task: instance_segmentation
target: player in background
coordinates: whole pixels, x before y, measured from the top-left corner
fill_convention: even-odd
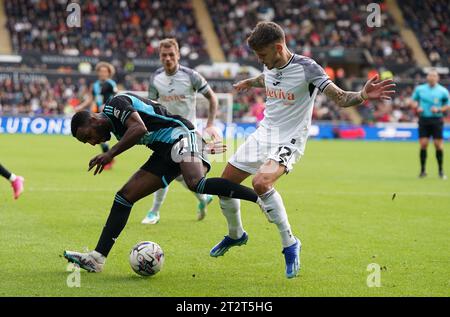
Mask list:
[[[303,155],[310,127],[314,100],[317,94],[321,92],[342,107],[356,106],[368,99],[377,99],[388,100],[395,91],[391,90],[395,85],[389,80],[379,82],[377,77],[371,78],[360,92],[344,91],[334,84],[328,77],[323,69],[313,59],[292,53],[286,45],[284,32],[280,26],[272,22],[259,22],[247,40],[260,62],[264,64],[264,72],[259,76],[241,81],[234,85],[239,92],[254,87],[266,88],[266,106],[263,119],[255,132],[247,138],[230,159],[221,176],[235,183],[240,183],[253,174],[252,186],[263,202],[264,212],[269,221],[277,226],[280,234],[286,266],[285,273],[287,278],[296,277],[300,268],[300,260],[301,242],[292,232],[284,204],[281,196],[274,187],[279,178],[290,171],[295,163]],[[240,200],[227,197],[220,197],[220,206],[228,224],[228,235],[209,252],[212,257],[222,256],[231,247],[246,244],[249,235],[244,231],[240,214]]]
[[[89,171],[95,167],[94,175],[101,173],[105,165],[111,162],[114,157],[138,144],[145,145],[154,151],[148,160],[127,182],[116,194],[110,213],[94,252],[84,253],[65,251],[64,256],[68,261],[76,263],[82,268],[92,272],[100,272],[111,249],[127,222],[132,207],[135,202],[161,188],[169,185],[171,181],[181,174],[190,190],[198,193],[234,197],[260,203],[257,194],[251,189],[221,178],[208,178],[204,177],[211,167],[206,157],[206,143],[198,135],[192,123],[180,116],[170,114],[165,107],[151,100],[139,97],[130,93],[120,93],[106,103],[103,112],[99,114],[86,111],[78,112],[73,116],[71,124],[72,135],[83,143],[88,143],[93,146],[108,141],[113,133],[119,141],[105,153],[97,155],[89,163]],[[210,143],[209,153],[220,153],[224,151],[224,146]]]
[[[194,127],[197,127],[196,109],[196,92],[203,94],[209,102],[209,108],[208,117],[204,134],[211,136],[212,140],[220,140],[220,136],[214,128],[214,122],[218,106],[217,97],[204,78],[196,71],[179,64],[180,56],[179,47],[177,41],[171,38],[160,40],[159,49],[160,60],[163,66],[157,70],[150,78],[149,91],[148,99],[157,100],[168,109],[170,113],[184,117],[193,123]],[[164,187],[154,193],[154,198],[153,205],[142,222],[144,224],[155,224],[159,222],[160,218],[160,209],[166,197],[169,187]],[[197,213],[197,220],[203,220],[207,211],[207,206],[212,200],[212,196],[198,193],[194,193],[199,202]],[[180,182],[185,188],[188,188],[181,175],[176,180]]]
[[[117,84],[112,78],[115,73],[115,69],[113,65],[109,63],[105,62],[100,62],[96,65],[95,69],[98,79],[91,85],[90,89],[90,93],[84,101],[74,109],[78,112],[82,110],[89,110],[95,113],[99,113],[103,111],[103,106],[106,102],[109,99],[113,96],[118,92]],[[109,149],[108,143],[101,143],[102,153],[106,153]],[[113,161],[108,166],[104,166],[106,170],[111,169],[114,162]]]
[[[417,109],[419,116],[419,120],[418,124],[419,128],[420,159],[421,169],[419,177],[423,178],[427,176],[426,169],[427,149],[430,137],[432,137],[436,151],[436,158],[438,163],[439,177],[444,180],[447,179],[443,169],[443,154],[444,144],[443,140],[444,112],[450,108],[449,103],[449,92],[446,88],[439,84],[439,75],[436,70],[431,70],[427,75],[427,83],[417,86],[414,91],[412,97],[412,106]]]
[[[9,171],[2,165],[0,163],[0,175],[2,176],[10,182],[13,189],[14,199],[18,199],[24,189],[24,178],[21,176],[17,176]]]

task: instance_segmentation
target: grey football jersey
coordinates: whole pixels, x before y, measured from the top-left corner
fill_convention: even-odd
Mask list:
[[[311,121],[314,100],[318,91],[322,91],[331,81],[321,66],[316,63],[312,58],[294,54],[284,67],[278,68],[274,68],[270,70],[264,67],[264,73],[266,93],[266,106],[263,119],[260,124],[269,130],[274,130],[278,134],[281,143],[289,142],[293,139],[301,139],[298,141],[306,141]]]
[[[209,91],[209,86],[206,80],[196,71],[187,67],[180,65],[177,71],[172,75],[167,75],[163,68],[159,68],[151,77],[149,87],[149,99],[158,100],[162,105],[166,106],[170,113],[180,115],[192,122],[196,127],[196,93],[198,92],[204,94]]]

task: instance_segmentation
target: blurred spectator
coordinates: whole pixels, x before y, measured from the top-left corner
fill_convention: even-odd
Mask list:
[[[257,122],[261,122],[264,117],[264,113],[265,107],[264,100],[261,96],[257,96],[255,102],[251,105],[250,110],[250,114],[254,117],[255,117]]]
[[[286,32],[286,40],[288,47],[297,53],[309,56],[311,47],[330,48],[342,47],[347,48],[364,48],[370,51],[376,64],[381,65],[387,62],[391,62],[399,64],[413,63],[411,51],[400,36],[393,19],[389,14],[385,4],[380,2],[382,13],[382,27],[367,27],[366,18],[369,13],[366,8],[374,0],[321,0],[232,0],[228,1],[212,0],[206,0],[222,47],[229,61],[233,61],[241,59],[257,60],[246,44],[246,38],[258,21],[265,20],[271,20],[281,25]]]
[[[427,54],[429,59],[434,66],[450,66],[450,33],[448,25],[450,18],[449,4],[448,0],[410,0],[408,1],[402,1],[400,7],[404,15],[405,19],[418,36],[420,43]]]
[[[59,78],[52,84],[46,79],[42,79],[30,81],[22,79],[18,82],[14,82],[10,79],[6,79],[0,80],[0,114],[10,114],[15,115],[19,114],[32,115],[59,115],[67,113],[74,105],[78,105],[88,89],[85,79],[80,79],[76,82],[72,82],[72,78]]]
[[[121,1],[97,0],[81,1],[81,28],[69,28],[66,24],[67,13],[66,9],[67,0],[59,0],[34,1],[26,0],[4,0],[4,4],[7,17],[7,27],[11,35],[11,40],[14,50],[18,53],[34,52],[40,54],[45,53],[69,55],[104,56],[109,57],[116,53],[129,58],[140,57],[157,56],[158,39],[169,37],[176,37],[180,44],[180,51],[183,56],[192,57],[192,53],[202,56],[208,56],[193,14],[191,1],[164,0],[158,1],[135,0]]]

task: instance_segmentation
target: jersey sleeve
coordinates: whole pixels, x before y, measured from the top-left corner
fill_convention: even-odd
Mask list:
[[[412,97],[413,100],[415,101],[419,101],[420,99],[419,91],[418,87],[416,87],[413,92]]]
[[[306,81],[311,84],[318,88],[322,93],[326,86],[332,82],[322,67],[313,60],[312,59],[308,59],[308,61],[304,63],[303,64],[305,75]]]
[[[150,79],[148,90],[148,98],[153,100],[157,100],[159,97],[159,93],[154,83],[155,79],[155,75],[152,75]]]
[[[446,89],[444,89],[443,99],[442,101],[442,105],[445,106],[449,105],[449,91]]]
[[[126,121],[132,113],[137,111],[133,108],[131,101],[128,97],[124,96],[116,96],[111,100],[107,106],[105,106],[104,112],[109,116],[111,116],[117,119],[124,125],[125,125]]]
[[[204,94],[208,92],[209,90],[209,86],[207,82],[204,77],[194,70],[195,71],[192,71],[191,79],[194,90],[200,93]]]

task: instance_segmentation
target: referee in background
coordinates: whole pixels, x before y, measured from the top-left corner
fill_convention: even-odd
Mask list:
[[[419,177],[423,178],[427,176],[425,166],[426,166],[427,148],[429,141],[432,136],[436,151],[436,157],[439,169],[439,177],[444,180],[448,179],[443,170],[443,140],[444,112],[450,108],[449,103],[449,91],[443,86],[439,84],[439,75],[436,70],[431,70],[427,76],[427,83],[417,86],[414,91],[412,96],[413,102],[413,107],[415,107],[419,116],[419,132],[420,154],[421,171]]]

